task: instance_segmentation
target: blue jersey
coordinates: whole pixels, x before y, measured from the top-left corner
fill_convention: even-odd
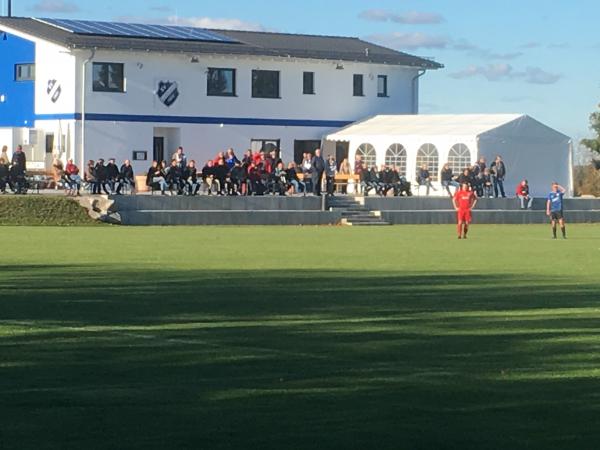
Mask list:
[[[548,196],[548,201],[550,201],[550,211],[553,212],[562,212],[563,210],[563,198],[564,194],[561,192],[556,192],[552,191]]]

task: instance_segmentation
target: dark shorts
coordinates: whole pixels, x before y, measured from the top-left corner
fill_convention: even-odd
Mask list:
[[[556,221],[564,219],[563,211],[555,211],[551,212],[551,220]]]

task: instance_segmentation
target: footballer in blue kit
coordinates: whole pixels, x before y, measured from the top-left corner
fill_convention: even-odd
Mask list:
[[[552,185],[552,189],[547,198],[547,215],[551,218],[551,222],[553,235],[553,239],[557,239],[557,222],[560,226],[563,238],[566,239],[566,230],[563,207],[563,200],[565,189],[557,183],[555,181]]]

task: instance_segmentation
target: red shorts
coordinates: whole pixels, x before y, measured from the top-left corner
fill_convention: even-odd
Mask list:
[[[457,212],[457,217],[458,223],[471,223],[472,219],[472,217],[471,210],[465,210],[459,209]]]

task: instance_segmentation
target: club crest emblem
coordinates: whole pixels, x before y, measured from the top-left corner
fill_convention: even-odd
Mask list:
[[[48,79],[47,88],[47,93],[50,97],[52,103],[56,103],[60,97],[62,92],[62,88],[60,84],[58,84],[57,80],[53,79],[49,80]]]
[[[159,81],[157,90],[156,94],[159,99],[165,106],[170,107],[175,103],[179,96],[178,83],[174,81]]]

